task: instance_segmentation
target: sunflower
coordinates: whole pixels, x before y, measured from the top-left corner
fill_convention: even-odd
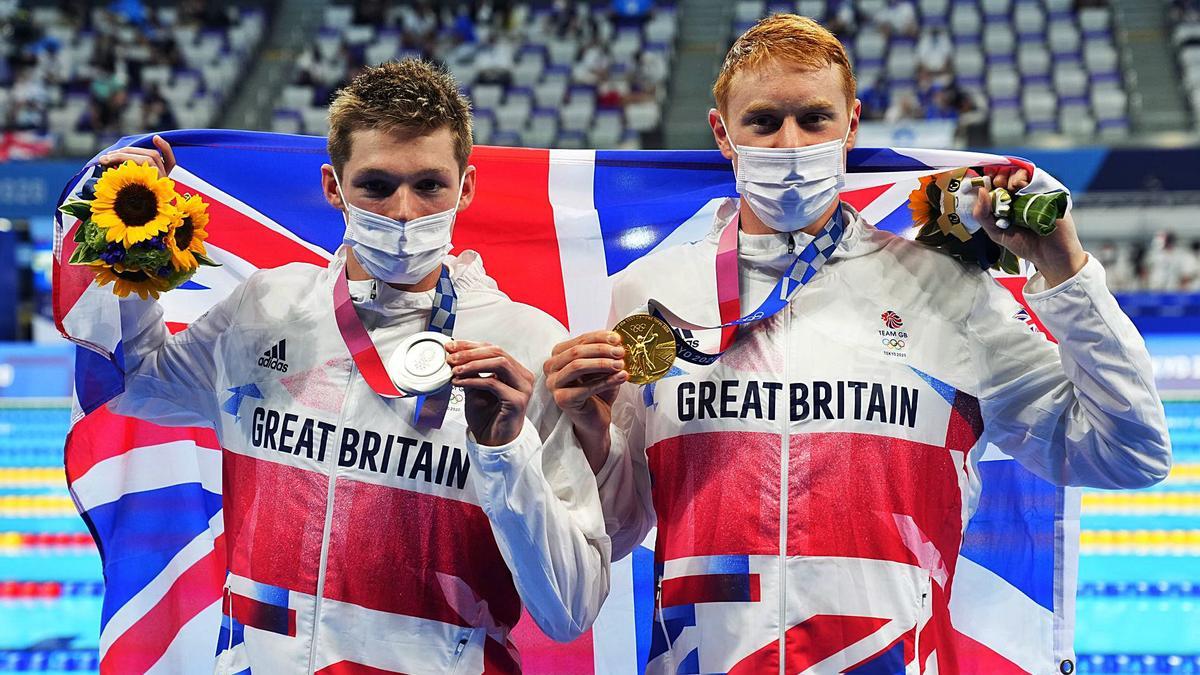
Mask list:
[[[189,195],[176,203],[182,219],[169,230],[166,239],[167,248],[171,255],[171,262],[176,270],[196,270],[199,265],[196,255],[205,256],[206,252],[203,242],[208,236],[205,228],[209,222],[208,205],[197,195]]]
[[[95,197],[91,203],[91,220],[105,231],[106,241],[123,242],[126,247],[145,240],[165,231],[180,219],[179,211],[172,203],[176,196],[172,179],[158,177],[157,170],[153,165],[139,165],[131,161],[126,161],[118,167],[106,170],[95,185]]]
[[[114,283],[113,292],[120,297],[127,297],[131,292],[136,294],[143,299],[149,297],[157,299],[160,293],[165,290],[165,284],[162,279],[154,275],[138,270],[128,270],[119,264],[109,267],[102,261],[98,261],[92,264],[95,271],[95,281],[98,286],[104,286],[110,283]]]

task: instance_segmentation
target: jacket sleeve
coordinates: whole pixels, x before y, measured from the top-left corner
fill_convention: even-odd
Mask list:
[[[612,541],[613,560],[620,560],[633,551],[645,538],[656,522],[656,514],[653,506],[644,430],[645,409],[641,400],[641,389],[634,384],[624,384],[613,405],[609,456],[597,476],[598,490],[605,518],[606,529]]]
[[[609,455],[597,475],[597,486],[604,514],[606,530],[612,540],[613,560],[620,560],[633,551],[645,538],[656,522],[656,514],[653,506],[645,440],[645,411],[641,387],[628,383],[622,385],[613,404],[609,431],[610,445]],[[608,325],[613,326],[621,319],[632,314],[647,311],[645,300],[638,291],[636,285],[622,276],[614,284]]]
[[[979,369],[980,401],[986,440],[1017,459],[1028,469],[1055,484],[1109,488],[1138,488],[1163,480],[1170,470],[1171,454],[1163,406],[1154,385],[1150,359],[1144,341],[1106,287],[1103,268],[1091,257],[1076,276],[1049,290],[1040,274],[1031,278],[1023,291],[1028,304],[1058,342],[1057,346],[1030,329],[1011,294],[989,279],[980,284],[967,325],[971,356]]]
[[[539,627],[551,638],[563,642],[572,640],[590,628],[609,592],[611,545],[605,529],[594,477],[568,419],[560,414],[540,378],[520,436],[508,445],[495,447],[479,445],[468,433],[468,449],[474,469],[470,472],[501,553],[509,567],[520,595]]]
[[[214,426],[219,415],[217,383],[222,381],[224,365],[219,356],[219,344],[229,329],[246,287],[245,282],[181,332],[171,335],[163,321],[163,311],[158,302],[130,297],[119,300],[125,377],[123,393],[108,403],[109,409],[118,414],[134,417],[166,426]]]

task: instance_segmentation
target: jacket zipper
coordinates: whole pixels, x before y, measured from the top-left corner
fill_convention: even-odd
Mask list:
[[[785,404],[782,421],[780,490],[781,488],[779,525],[780,529],[779,574],[780,578],[779,587],[780,591],[779,610],[779,648],[780,652],[779,667],[781,675],[785,674],[786,644],[787,552],[788,504],[788,485],[790,454],[790,408]],[[784,392],[790,391],[788,367],[788,357],[790,349],[790,333],[792,314],[790,303],[783,308],[786,314],[783,359],[783,374]],[[790,233],[789,235],[789,254],[794,246]]]
[[[330,534],[334,503],[334,496],[337,474],[337,465],[335,460],[331,466],[327,494],[327,504],[322,534],[322,540],[313,618],[312,641],[310,647],[310,654],[307,672],[313,674],[315,666],[315,655],[319,630],[319,625],[325,581]],[[347,388],[347,399],[352,388],[357,369],[356,365],[352,362]],[[337,429],[341,429],[345,420],[346,407],[345,402],[339,414]]]

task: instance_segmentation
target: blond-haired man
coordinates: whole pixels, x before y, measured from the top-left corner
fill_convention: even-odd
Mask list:
[[[877,230],[837,198],[861,113],[847,54],[833,35],[807,18],[779,14],[759,22],[733,43],[717,80],[709,119],[718,147],[733,162],[740,198],[721,205],[708,238],[639,259],[614,282],[612,319],[645,311],[649,300],[695,325],[714,326],[750,316],[729,344],[714,335],[679,352],[674,371],[652,386],[625,385],[624,352],[615,333],[597,331],[560,344],[544,367],[556,400],[571,419],[598,478],[616,556],[626,555],[656,523],[657,605],[650,672],[963,672],[947,609],[962,535],[980,494],[978,462],[990,442],[1016,457],[1029,470],[1055,483],[1130,488],[1165,478],[1170,466],[1169,442],[1144,343],[1105,287],[1103,270],[1083,252],[1069,214],[1050,237],[999,229],[979,212],[990,237],[1039,266],[1024,295],[1061,344],[1056,347],[1027,326],[1028,315],[987,273],[910,241]],[[995,177],[998,184],[1020,189],[1030,178],[1023,171]]]
[[[126,335],[126,391],[110,405],[117,412],[165,424],[214,427],[223,447],[224,543],[229,562],[218,670],[225,672],[514,672],[521,663],[507,635],[521,615],[521,599],[548,636],[570,640],[589,627],[607,593],[610,546],[602,520],[594,479],[555,406],[538,403],[528,365],[537,364],[566,333],[551,316],[509,300],[488,276],[474,251],[449,256],[451,224],[475,195],[469,107],[449,76],[424,61],[408,60],[367,69],[337,94],[330,108],[329,165],[322,166],[322,188],[329,203],[346,214],[345,244],[326,268],[301,263],[257,272],[184,332],[169,337],[156,302],[122,301]],[[402,382],[388,359],[422,331],[449,333],[454,337],[445,348],[454,386],[442,420],[436,420],[437,396],[429,398],[419,416],[415,396],[397,397]],[[127,148],[102,158],[102,165],[125,161],[154,162],[166,174],[175,163],[169,145],[156,137],[159,152]],[[431,376],[423,359],[406,359],[408,379]],[[542,437],[557,437],[554,453],[542,453]]]

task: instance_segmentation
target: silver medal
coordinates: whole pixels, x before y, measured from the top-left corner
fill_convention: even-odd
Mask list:
[[[404,340],[391,356],[387,364],[387,371],[397,388],[411,395],[421,395],[434,393],[448,385],[452,377],[452,369],[446,361],[445,345],[453,339],[441,333],[430,331],[425,331],[410,336]]]

